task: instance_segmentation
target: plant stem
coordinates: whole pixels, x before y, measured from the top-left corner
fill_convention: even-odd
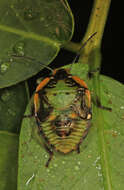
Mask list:
[[[82,57],[84,62],[84,57],[88,57],[85,55],[89,55],[92,50],[96,49],[100,49],[102,38],[104,30],[107,17],[111,0],[94,0],[93,9],[92,7],[91,15],[89,21],[89,22],[86,33],[82,41],[81,42],[82,45],[90,36],[96,32],[98,33],[93,37],[94,38],[90,41],[89,41],[85,47],[82,52],[83,52]]]
[[[65,49],[72,52],[77,53],[78,53],[81,47],[81,44],[80,43],[76,43],[71,41],[69,42],[68,43],[64,45],[64,49]]]
[[[94,0],[94,2],[88,26],[85,36],[81,42],[82,45],[89,37],[90,36],[96,32],[98,33],[87,43],[87,44],[82,51],[80,57],[80,62],[89,64],[89,66],[90,70],[93,75],[92,80],[93,93],[93,97],[95,101],[96,106],[97,104],[97,99],[98,97],[100,101],[100,89],[99,72],[98,67],[100,70],[101,60],[101,53],[100,51],[102,38],[109,8],[111,0]],[[103,181],[104,189],[107,190],[111,190],[113,189],[112,184],[110,172],[110,168],[109,166],[107,145],[106,144],[104,130],[104,120],[103,116],[102,111],[101,109],[94,105],[93,110],[94,118],[94,123],[95,123],[94,127],[97,127],[98,139],[98,143],[100,154],[101,162],[101,166],[103,177]]]
[[[94,2],[91,14],[90,19],[87,30],[85,37],[83,40],[86,40],[87,39],[89,35],[94,34],[92,33],[97,32],[97,34],[96,38],[94,42],[94,45],[98,47],[99,46],[101,45],[102,36],[103,34],[106,21],[108,13],[111,0],[94,0]]]

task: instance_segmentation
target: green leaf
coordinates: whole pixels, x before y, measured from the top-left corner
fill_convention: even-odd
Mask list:
[[[9,132],[18,133],[20,129],[21,121],[24,114],[25,109],[27,104],[27,94],[26,90],[25,83],[20,83],[18,85],[2,89],[0,89],[0,130],[9,131]]]
[[[0,65],[0,88],[6,87],[15,84],[28,78],[36,74],[53,60],[57,54],[59,50],[61,45],[65,44],[72,36],[74,25],[73,17],[70,9],[66,1],[62,1],[54,0],[51,1],[47,0],[35,0],[37,1],[29,0],[24,0],[20,1],[16,0],[11,1],[3,0],[0,3]]]
[[[123,96],[124,92],[124,86],[118,82],[110,78],[101,75],[101,80],[102,87],[101,91],[102,99],[102,104],[112,108],[112,112],[105,110],[99,110],[102,112],[104,119],[102,126],[104,128],[98,130],[96,123],[96,121],[100,119],[95,112],[93,107],[93,113],[92,126],[86,139],[82,143],[80,149],[80,155],[74,152],[64,155],[59,153],[55,153],[49,167],[45,169],[45,164],[47,161],[49,156],[43,146],[38,143],[38,139],[43,138],[36,135],[37,130],[37,126],[34,118],[26,118],[23,120],[21,134],[20,138],[19,159],[18,187],[18,190],[24,190],[28,189],[33,190],[46,190],[59,189],[86,190],[92,189],[94,186],[96,190],[103,190],[105,181],[103,171],[103,167],[105,167],[109,170],[107,178],[109,179],[114,190],[115,189],[124,190],[123,176],[124,170],[123,162],[124,156],[123,158],[124,126],[124,100]],[[85,64],[86,69],[79,71],[77,75],[81,77],[82,76],[81,71],[85,79],[87,67]],[[106,149],[101,150],[101,144],[100,139],[104,140],[104,145]],[[26,115],[30,114],[31,106],[32,102],[27,108]],[[72,74],[74,74],[77,66],[77,63],[72,69]],[[104,131],[102,138],[101,136],[102,130]],[[103,158],[105,162],[100,162]]]
[[[0,131],[0,190],[16,190],[17,188],[17,161],[18,143],[18,136],[14,134],[6,132]]]
[[[109,176],[106,177],[108,177],[111,184],[112,189],[116,189],[123,190],[124,188],[123,176],[124,170],[124,163],[123,165],[124,159],[123,149],[124,141],[124,95],[123,97],[124,91],[124,85],[118,82],[107,77],[102,76],[100,81],[101,85],[101,93],[102,105],[112,108],[112,112],[106,111],[104,109],[103,114],[104,120],[103,127],[102,142],[103,140],[105,144],[105,148],[104,146],[102,147],[106,149],[100,150],[102,152],[106,151],[104,157],[105,161],[108,172],[107,172]],[[99,137],[101,137],[101,136],[98,130]],[[101,167],[105,167],[104,165]]]

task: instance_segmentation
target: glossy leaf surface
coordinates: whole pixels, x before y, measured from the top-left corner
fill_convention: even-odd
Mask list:
[[[18,136],[14,134],[6,132],[0,131],[0,190],[16,190],[17,188],[17,170],[18,150]]]
[[[35,0],[37,1],[29,0],[22,0],[24,1],[16,0],[11,1],[3,0],[0,3],[0,65],[0,88],[6,87],[15,84],[28,78],[36,74],[52,61],[58,53],[60,46],[67,42],[71,38],[73,31],[74,24],[73,21],[73,17],[69,7],[66,1],[61,1],[55,0],[51,1],[47,0]]]
[[[0,89],[0,130],[4,131],[8,131],[14,133],[19,133],[20,129],[21,122],[25,111],[26,106],[28,101],[26,88],[24,83],[20,83],[20,84],[10,87],[2,89]]]

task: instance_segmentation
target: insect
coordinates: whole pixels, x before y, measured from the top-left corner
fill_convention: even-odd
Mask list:
[[[80,151],[80,145],[83,140],[86,136],[88,132],[90,125],[90,121],[92,116],[91,109],[91,97],[90,92],[86,84],[83,80],[76,76],[71,75],[67,69],[57,69],[53,71],[52,75],[47,77],[37,86],[34,97],[34,109],[36,121],[40,132],[46,142],[44,144],[46,149],[50,156],[46,164],[47,168],[53,156],[53,150],[58,151],[65,154],[75,150],[79,153]]]
[[[44,140],[44,144],[45,148],[49,154],[49,158],[46,163],[46,167],[48,167],[53,155],[54,150],[66,154],[72,151],[77,151],[77,153],[80,153],[80,145],[83,140],[87,135],[90,127],[90,121],[92,117],[91,104],[91,95],[87,85],[84,81],[77,76],[71,75],[69,69],[62,68],[53,70],[50,68],[52,70],[52,74],[47,77],[43,80],[40,83],[37,87],[34,96],[34,114],[38,128],[39,132],[42,136]],[[95,33],[88,38],[88,39],[80,49],[79,52],[96,33]],[[79,55],[78,53],[73,62],[74,64],[77,59]],[[32,60],[35,60],[29,57],[23,57],[23,58]],[[12,55],[15,57],[19,57],[21,56]],[[29,117],[28,115],[24,117]],[[48,68],[50,67],[45,66]]]

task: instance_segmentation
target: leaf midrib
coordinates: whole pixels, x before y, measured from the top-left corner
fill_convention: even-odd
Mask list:
[[[101,160],[101,164],[103,176],[103,181],[105,190],[113,190],[111,178],[110,171],[109,163],[108,158],[107,149],[105,140],[104,125],[104,120],[101,109],[97,108],[96,107],[97,111],[97,118],[95,123],[97,127],[98,137],[99,147]]]
[[[44,42],[52,45],[53,47],[53,45],[57,47],[58,49],[60,45],[59,42],[55,41],[56,40],[51,40],[51,39],[44,36],[41,36],[32,32],[26,32],[22,30],[16,29],[5,25],[1,25],[0,23],[0,30],[3,31],[15,34],[21,36],[25,38],[27,38],[35,40]]]

